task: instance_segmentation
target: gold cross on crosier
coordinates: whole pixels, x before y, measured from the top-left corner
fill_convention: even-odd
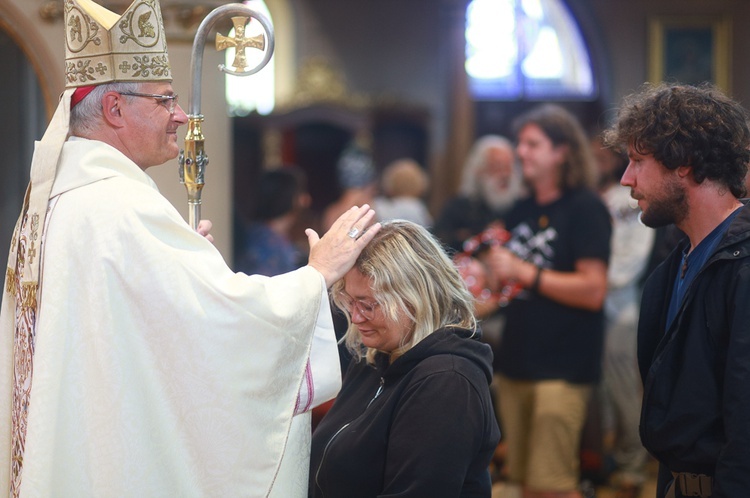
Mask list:
[[[255,48],[261,50],[265,50],[265,37],[263,33],[256,36],[247,38],[245,36],[245,26],[248,20],[246,17],[232,17],[235,31],[234,37],[227,37],[220,34],[216,34],[216,49],[220,51],[232,48],[236,49],[235,57],[232,66],[238,71],[244,71],[247,66],[245,54],[245,48]]]

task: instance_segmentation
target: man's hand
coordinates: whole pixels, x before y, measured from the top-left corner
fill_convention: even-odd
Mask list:
[[[503,247],[493,247],[488,253],[486,262],[494,275],[502,281],[510,281],[515,282],[526,288],[536,287],[535,292],[562,305],[594,311],[598,311],[602,308],[607,289],[607,263],[601,260],[593,258],[585,258],[575,261],[574,270],[563,272],[550,269],[543,269],[543,278],[538,281],[540,269],[533,264],[522,260]]]
[[[516,282],[527,288],[531,286],[536,276],[537,267],[531,263],[522,260],[505,247],[499,246],[495,246],[490,248],[485,257],[485,262],[491,270],[491,278],[497,287],[499,283]]]
[[[205,237],[209,242],[213,243],[214,240],[212,235],[209,233],[212,227],[212,222],[209,220],[200,220],[197,229],[197,233]]]
[[[372,239],[381,227],[379,223],[368,226],[375,217],[375,212],[366,204],[360,207],[354,206],[340,216],[322,238],[313,230],[309,228],[305,230],[310,246],[310,253],[308,265],[319,271],[323,276],[328,288],[345,275],[353,265],[362,250]]]

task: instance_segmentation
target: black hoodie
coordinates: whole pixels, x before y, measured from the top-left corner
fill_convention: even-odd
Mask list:
[[[492,378],[492,353],[487,345],[474,338],[469,330],[450,328],[436,331],[389,365],[387,355],[378,353],[375,366],[353,360],[344,378],[342,389],[334,404],[313,434],[310,476],[310,497],[360,498],[388,496],[423,498],[490,497],[491,487],[488,466],[500,436],[490,397],[489,384]]]

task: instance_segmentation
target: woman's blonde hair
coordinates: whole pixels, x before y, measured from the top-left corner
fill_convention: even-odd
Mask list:
[[[423,227],[413,222],[402,220],[394,220],[383,223],[380,231],[361,253],[353,267],[370,279],[372,292],[386,318],[396,322],[401,312],[412,322],[412,330],[402,338],[399,348],[392,352],[392,359],[403,354],[436,330],[449,326],[454,326],[477,331],[473,300],[455,266],[435,237]],[[342,340],[355,358],[359,361],[364,355],[371,364],[376,351],[363,345],[361,336],[356,325],[352,324],[350,315],[340,298],[344,283],[343,279],[335,283],[331,290],[333,301],[347,316],[348,328]]]

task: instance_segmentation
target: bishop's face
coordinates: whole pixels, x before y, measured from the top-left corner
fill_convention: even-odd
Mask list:
[[[162,164],[178,156],[180,148],[177,135],[177,129],[188,121],[187,116],[179,105],[175,105],[174,112],[170,113],[169,106],[169,101],[161,101],[155,98],[147,97],[129,97],[124,103],[123,115],[126,120],[126,146],[128,150],[127,155],[140,167],[144,170],[149,167]],[[141,85],[139,92],[158,95],[175,95],[172,86],[169,82],[152,82]]]

